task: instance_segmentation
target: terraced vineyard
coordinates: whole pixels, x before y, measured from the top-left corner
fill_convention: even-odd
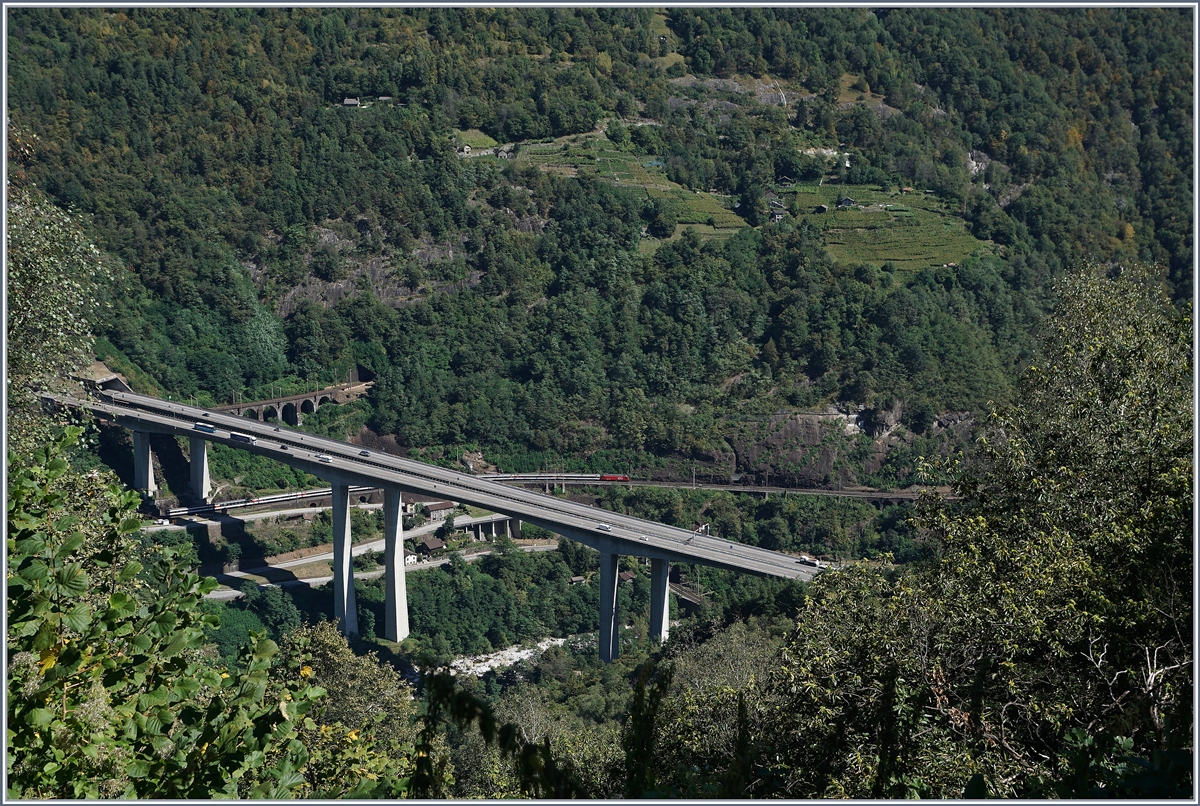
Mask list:
[[[638,188],[650,198],[672,198],[679,204],[679,231],[688,226],[695,226],[702,237],[727,238],[746,223],[743,219],[723,204],[721,198],[708,193],[688,190],[667,179],[661,164],[652,156],[638,155],[617,149],[602,132],[564,137],[554,142],[521,145],[517,160],[546,171],[569,176],[589,175],[621,185]],[[644,250],[653,251],[657,246],[656,240],[643,243]]]
[[[790,206],[800,218],[806,217],[823,230],[828,251],[838,262],[883,264],[890,261],[900,269],[914,271],[925,267],[956,263],[976,252],[995,250],[992,243],[979,240],[971,235],[962,219],[947,212],[938,198],[930,194],[887,192],[876,186],[798,186]],[[838,210],[837,201],[846,197],[853,198],[855,205]],[[823,204],[828,212],[818,211]]]
[[[901,193],[867,185],[800,185],[777,189],[786,209],[794,211],[796,218],[806,218],[824,231],[827,247],[834,259],[845,264],[870,263],[878,266],[890,261],[900,270],[916,271],[926,267],[958,263],[975,252],[993,250],[995,245],[973,238],[962,219],[948,212],[939,198],[924,192]],[[694,227],[703,238],[727,239],[746,223],[728,204],[730,200],[709,193],[691,191],[669,180],[657,158],[618,150],[601,131],[544,143],[524,144],[517,159],[549,172],[567,176],[590,175],[644,192],[649,198],[669,198],[677,201],[679,213],[675,238],[686,227]],[[642,252],[654,252],[660,241],[647,239],[639,246]],[[854,200],[854,205],[840,210],[836,203],[845,196]]]
[[[593,155],[580,149],[577,143],[577,138],[571,137],[548,143],[535,143],[522,145],[517,159],[521,162],[535,166],[542,170],[566,176],[576,176],[582,174],[595,172],[595,159]]]
[[[689,225],[708,224],[711,228],[722,229],[730,228],[735,229],[745,226],[745,221],[732,210],[723,205],[720,197],[709,193],[692,191],[675,186],[669,190],[664,190],[654,187],[647,188],[647,193],[652,198],[669,198],[674,200],[679,207],[678,221],[680,225]]]

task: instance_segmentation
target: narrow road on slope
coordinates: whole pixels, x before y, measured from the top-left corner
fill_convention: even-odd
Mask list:
[[[333,581],[333,575],[301,579],[284,580],[278,583],[260,583],[260,587],[281,587],[303,585],[311,587]],[[405,573],[433,568],[449,563],[451,558],[447,556],[406,566]],[[249,572],[234,572],[216,575],[216,579],[233,581],[238,578],[246,579],[256,571],[268,571],[275,568],[284,568],[285,564],[256,569]],[[208,594],[206,598],[222,600],[231,600],[243,596],[239,589],[219,588]],[[354,571],[354,577],[361,579],[373,579],[383,575],[384,569],[370,571]],[[520,550],[530,552],[544,552],[556,550],[556,545],[519,546]],[[332,559],[332,551],[324,554],[312,556],[288,564],[306,563]],[[469,562],[492,553],[491,548],[468,555],[463,555],[464,560]]]
[[[242,596],[239,590],[226,587],[240,579],[250,579],[267,575],[274,571],[303,566],[333,559],[333,552],[331,544],[326,551],[276,563],[214,575],[223,586],[211,592],[207,598],[218,599],[233,599]],[[327,506],[286,509],[242,514],[237,516],[223,515],[212,517],[191,516],[188,525],[201,525],[218,524],[229,519],[245,521],[305,514],[331,509]],[[456,527],[507,520],[507,516],[490,513],[490,515],[454,518]],[[351,548],[351,556],[358,556],[371,551],[383,551],[386,547],[384,538],[354,544]],[[279,583],[266,581],[266,585],[318,585],[333,579],[332,575],[312,578],[283,580]],[[405,538],[414,538],[433,533],[442,525],[439,521],[403,531]],[[449,562],[449,556],[433,560],[420,561],[405,567],[407,571],[436,567]],[[144,527],[145,532],[187,528],[181,525],[157,525]],[[547,551],[556,549],[557,545],[535,545],[519,547],[527,551]],[[354,572],[358,578],[372,578],[380,576],[384,571]],[[468,561],[489,554],[492,550],[488,549],[463,556]],[[358,508],[369,510],[381,508],[382,504],[357,504]]]

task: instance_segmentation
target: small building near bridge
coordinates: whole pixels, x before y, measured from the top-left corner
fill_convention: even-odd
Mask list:
[[[444,541],[435,537],[430,536],[423,539],[417,546],[417,551],[428,556],[438,551],[444,549],[446,545]]]
[[[453,502],[446,501],[432,502],[425,505],[430,514],[430,521],[439,521],[444,520],[453,512],[454,506]]]

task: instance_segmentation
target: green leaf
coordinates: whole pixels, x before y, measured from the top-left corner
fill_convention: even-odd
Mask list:
[[[45,578],[48,574],[48,568],[44,561],[40,559],[32,559],[28,566],[19,570],[17,574],[25,580],[34,581]]]
[[[77,550],[83,543],[85,538],[82,532],[75,532],[62,543],[54,552],[55,559],[66,557]],[[77,521],[78,517],[73,520]]]
[[[75,607],[64,616],[63,623],[72,630],[82,633],[86,631],[91,622],[91,606],[85,603],[81,603]]]
[[[178,679],[174,685],[173,690],[179,699],[184,699],[199,690],[201,683],[196,677],[190,676],[185,676]]]
[[[122,534],[128,534],[136,532],[141,529],[143,524],[141,518],[131,517],[122,519],[118,527],[118,532]]]
[[[145,693],[138,698],[138,709],[144,711],[156,706],[160,706],[168,702],[169,696],[169,689],[165,686],[161,686],[153,690]]]
[[[136,602],[127,594],[121,592],[117,592],[110,595],[108,599],[109,606],[114,615],[130,615],[136,611]]]
[[[122,569],[117,578],[117,582],[125,582],[137,576],[143,569],[143,565],[135,560],[130,560],[126,566]]]
[[[279,649],[278,645],[273,641],[269,639],[260,639],[254,646],[253,657],[257,660],[265,660],[274,656],[278,653]]]
[[[171,739],[164,736],[156,736],[151,738],[151,745],[156,754],[164,757],[170,750],[174,744]]]
[[[84,573],[80,564],[72,563],[55,572],[55,578],[60,593],[71,595],[81,595],[87,592],[89,581],[88,576]]]
[[[170,634],[174,629],[178,619],[176,613],[170,610],[166,610],[155,615],[151,621],[152,627],[152,632],[159,637],[164,637]]]
[[[222,681],[219,670],[211,668],[197,669],[196,676],[196,680],[204,685],[211,687],[219,687]]]
[[[21,536],[15,541],[17,551],[22,554],[38,554],[46,549],[46,534],[42,531],[37,531],[30,534]],[[29,519],[27,528],[31,530],[41,525],[40,519]]]
[[[48,620],[41,622],[33,639],[31,649],[35,651],[39,651],[47,649],[55,645],[58,641],[58,633],[55,624]]]
[[[173,657],[187,647],[190,642],[188,634],[180,632],[171,637],[171,640],[160,651],[160,655],[165,658]]]
[[[152,711],[139,720],[139,726],[143,734],[150,736],[161,734],[166,726],[166,723],[160,719],[159,711]]]
[[[48,725],[53,721],[55,716],[54,712],[49,709],[43,708],[35,708],[30,713],[30,721],[36,727],[43,727]]]
[[[288,798],[293,788],[304,782],[303,776],[299,773],[294,771],[288,771],[278,776],[278,785],[272,791],[271,795],[281,798]]]

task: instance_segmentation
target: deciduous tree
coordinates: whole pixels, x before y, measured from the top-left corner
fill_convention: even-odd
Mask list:
[[[919,520],[941,552],[935,564],[894,579],[863,567],[821,577],[800,619],[774,686],[786,702],[773,726],[784,793],[890,798],[914,793],[957,797],[973,774],[993,793],[1011,795],[1077,794],[1166,795],[1190,788],[1192,623],[1190,503],[1192,494],[1191,314],[1172,307],[1149,276],[1132,270],[1110,280],[1094,271],[1064,281],[1057,311],[1048,321],[1042,355],[1026,375],[1017,405],[993,414],[975,452],[955,465],[958,506],[929,499]],[[1141,768],[1120,758],[1141,757]]]

